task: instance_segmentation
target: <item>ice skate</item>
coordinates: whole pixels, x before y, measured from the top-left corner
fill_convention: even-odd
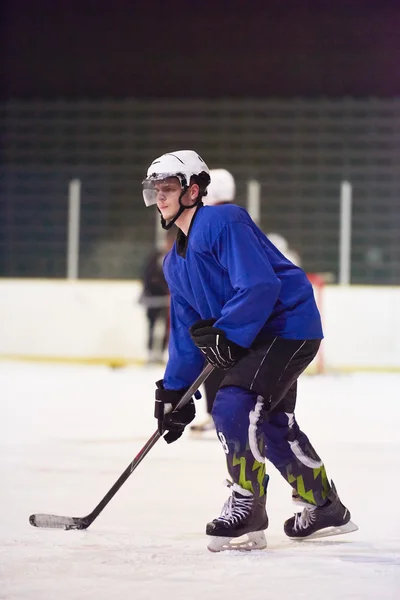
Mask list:
[[[322,506],[316,506],[304,503],[304,508],[302,512],[297,513],[285,522],[284,527],[285,534],[292,539],[312,539],[331,536],[353,532],[358,530],[358,526],[351,521],[351,515],[347,508],[342,504],[337,494],[334,484],[332,483],[327,502]]]
[[[250,491],[244,489],[236,483],[225,482],[232,490],[232,494],[225,504],[219,517],[207,524],[206,533],[210,538],[208,549],[212,552],[218,552],[226,550],[235,550],[246,551],[266,548],[267,544],[264,531],[268,526],[268,517],[266,511],[266,493],[257,500]]]
[[[195,434],[201,434],[210,431],[215,431],[215,425],[213,419],[211,415],[207,415],[207,417],[204,421],[197,424],[192,425],[190,428],[191,432]]]

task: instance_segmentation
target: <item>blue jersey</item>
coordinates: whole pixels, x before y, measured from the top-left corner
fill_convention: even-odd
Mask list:
[[[257,338],[257,342],[275,336],[292,339],[319,339],[323,337],[320,317],[311,285],[305,273],[283,256],[255,224],[245,210],[235,205],[201,206],[194,215],[187,238],[182,233],[164,260],[164,272],[171,294],[171,329],[169,347],[169,358],[164,377],[164,384],[167,389],[180,389],[191,385],[204,366],[204,357],[190,338],[189,327],[200,319],[217,318],[215,326],[223,329],[229,339],[248,349]]]

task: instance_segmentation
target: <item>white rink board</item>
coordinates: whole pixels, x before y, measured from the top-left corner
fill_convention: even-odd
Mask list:
[[[75,281],[25,280],[0,280],[0,355],[34,357],[77,359],[101,359],[114,357],[138,360],[145,358],[146,326],[144,309],[138,303],[141,285],[137,282]]]
[[[400,371],[400,287],[382,286],[327,286],[323,292],[323,315],[325,336],[324,349],[326,363],[328,368],[347,368],[351,370],[360,367],[364,369],[391,369]]]
[[[146,331],[147,327],[144,308],[137,303],[142,288],[139,282],[23,280],[7,280],[0,280],[0,357],[20,357],[32,359],[45,359],[138,362],[146,358]],[[373,369],[400,370],[400,287],[380,286],[325,286],[322,292],[322,308],[325,336],[323,348],[326,369],[341,370]]]
[[[229,492],[221,483],[226,476],[223,451],[216,438],[200,441],[185,434],[181,440],[169,446],[161,439],[87,531],[38,530],[30,526],[27,519],[33,511],[83,516],[92,510],[154,431],[153,398],[154,381],[161,377],[162,369],[130,367],[117,370],[102,366],[24,364],[1,362],[0,367],[0,394],[2,414],[0,421],[0,600],[190,600],[254,599],[283,600],[398,600],[400,584],[400,523],[398,516],[400,453],[400,404],[398,394],[400,378],[399,374],[358,374],[300,379],[297,419],[326,463],[329,472],[360,531],[319,541],[295,542],[286,539],[281,526],[292,513],[291,489],[272,466],[267,466],[271,477],[268,492],[269,527],[267,533],[268,548],[261,552],[212,554],[206,550],[205,522],[217,516]],[[205,400],[196,402],[201,419]]]

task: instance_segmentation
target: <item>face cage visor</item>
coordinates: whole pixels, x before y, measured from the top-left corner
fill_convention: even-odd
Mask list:
[[[165,180],[169,178],[173,178],[178,179],[183,192],[187,186],[185,175],[181,174],[173,173],[163,173],[159,174],[154,174],[146,178],[142,183],[142,191],[144,202],[146,207],[151,206],[157,204],[157,193],[156,184]]]

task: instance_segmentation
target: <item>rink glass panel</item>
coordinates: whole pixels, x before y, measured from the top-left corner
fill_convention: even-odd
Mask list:
[[[155,241],[155,210],[145,208],[141,195],[141,182],[149,162],[165,151],[194,147],[212,168],[225,167],[232,171],[237,181],[237,202],[246,206],[246,182],[253,177],[260,182],[262,191],[261,226],[264,232],[280,232],[300,255],[306,272],[331,273],[335,282],[338,273],[339,237],[339,196],[341,181],[349,180],[353,188],[352,282],[367,284],[397,284],[400,279],[400,167],[400,99],[380,100],[371,98],[362,100],[186,100],[56,101],[12,101],[0,104],[2,171],[0,182],[0,275],[8,277],[65,277],[69,180],[79,178],[82,184],[79,276],[83,278],[131,279],[139,277],[142,264]]]

